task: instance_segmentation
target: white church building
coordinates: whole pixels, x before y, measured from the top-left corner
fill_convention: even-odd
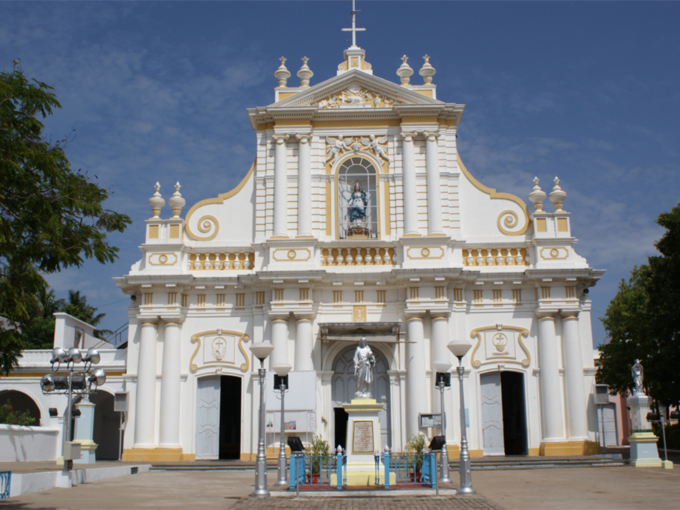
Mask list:
[[[372,395],[384,406],[381,415],[382,445],[400,451],[414,434],[439,435],[434,416],[441,412],[433,362],[458,363],[446,347],[452,339],[467,339],[472,346],[465,358],[465,424],[460,423],[457,378],[445,393],[449,455],[457,457],[461,426],[466,426],[472,455],[578,455],[598,452],[596,408],[592,400],[595,370],[592,357],[591,306],[587,293],[603,274],[576,253],[569,213],[562,208],[566,195],[556,182],[549,195],[527,182],[531,212],[523,199],[482,185],[463,164],[455,141],[465,106],[437,98],[434,68],[425,55],[417,85],[406,56],[397,70],[399,83],[374,76],[363,49],[354,44],[345,51],[336,76],[311,86],[312,73],[305,57],[294,87],[282,57],[272,104],[246,110],[254,133],[254,160],[238,187],[197,203],[184,212],[179,186],[168,200],[170,214],[157,184],[140,260],[115,283],[131,297],[125,385],[131,400],[123,454],[124,460],[169,461],[228,458],[255,460],[259,398],[256,360],[248,349],[253,342],[270,341],[275,347],[266,365],[291,364],[290,390],[286,395],[286,434],[310,441],[315,434],[344,447],[348,417],[341,404],[351,401],[355,388],[353,354],[360,336],[365,336],[377,360]],[[266,420],[268,455],[277,455],[280,403],[268,372]]]

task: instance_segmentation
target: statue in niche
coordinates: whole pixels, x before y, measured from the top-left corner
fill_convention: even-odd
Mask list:
[[[354,354],[355,374],[357,378],[355,397],[359,398],[371,398],[371,385],[373,381],[373,372],[376,361],[371,349],[367,344],[366,337],[361,337],[359,345],[356,349]]]
[[[632,367],[631,371],[634,381],[634,395],[644,395],[643,382],[644,370],[638,358],[635,363]]]
[[[351,227],[365,227],[366,209],[368,206],[368,198],[366,192],[362,190],[359,181],[355,182],[353,191],[348,201],[349,211],[349,221]]]

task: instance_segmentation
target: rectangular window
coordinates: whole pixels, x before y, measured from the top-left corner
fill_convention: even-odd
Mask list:
[[[197,306],[201,307],[205,307],[206,303],[206,295],[204,294],[198,294],[197,297]]]
[[[176,305],[177,303],[177,293],[175,292],[169,292],[168,295],[168,305]]]
[[[437,286],[439,287],[435,287],[435,299],[444,299],[446,298],[445,293],[445,287],[441,287]]]
[[[454,301],[459,302],[463,301],[463,289],[454,289]]]
[[[181,297],[181,306],[183,307],[187,307],[188,305],[188,295],[184,294],[182,294]]]
[[[144,305],[153,305],[153,293],[144,293]]]
[[[300,290],[299,288],[299,300],[302,301],[308,301],[309,299],[309,289],[305,288],[301,288]]]
[[[225,307],[226,295],[224,294],[217,294],[217,306],[220,307]]]
[[[386,291],[384,290],[378,290],[377,293],[377,302],[380,303],[386,303]]]
[[[364,299],[364,291],[362,290],[355,290],[355,303],[363,303]]]
[[[474,290],[473,293],[473,301],[476,303],[481,303],[483,298],[483,291],[481,290]]]
[[[493,301],[496,303],[500,303],[502,300],[502,290],[493,290]]]
[[[236,307],[244,307],[245,305],[245,293],[237,293],[236,296]]]
[[[279,302],[279,301],[283,301],[284,297],[284,289],[274,289],[274,301]]]
[[[409,299],[412,300],[419,300],[419,288],[417,287],[410,287],[409,290]]]
[[[513,302],[518,303],[522,302],[521,289],[513,289],[512,292],[512,296]]]

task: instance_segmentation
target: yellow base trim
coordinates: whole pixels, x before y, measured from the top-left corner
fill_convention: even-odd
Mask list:
[[[559,442],[540,442],[539,455],[544,456],[574,456],[599,454],[602,450],[599,444],[594,441],[563,441]]]
[[[375,469],[371,470],[353,471],[348,470],[346,471],[347,485],[352,486],[373,486],[375,483]],[[330,485],[333,487],[337,487],[337,477],[335,473],[331,473]],[[379,479],[378,484],[384,484],[384,470],[381,469],[378,474]],[[396,483],[396,473],[392,472],[390,474],[390,485],[394,486]]]
[[[186,460],[191,461],[195,460],[195,454],[190,454],[184,455],[182,448],[133,448],[131,449],[123,450],[122,461],[139,462],[143,461],[152,462],[178,462]]]
[[[528,448],[528,456],[539,456],[540,454],[540,448]]]
[[[275,236],[271,236],[270,239],[287,239],[291,238],[287,235],[279,235]]]
[[[405,238],[411,238],[422,237],[422,234],[418,233],[417,234],[413,233],[415,234],[403,234],[402,237]]]
[[[649,468],[647,467],[657,468],[664,467],[662,459],[655,459],[647,460],[644,459],[640,460],[634,460],[630,461],[630,465],[640,468]]]

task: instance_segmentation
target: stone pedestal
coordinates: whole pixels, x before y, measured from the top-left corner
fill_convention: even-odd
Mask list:
[[[74,464],[94,464],[96,461],[96,449],[98,445],[93,440],[94,421],[95,409],[95,404],[88,401],[75,404],[75,407],[80,410],[81,414],[75,419],[74,442],[81,443],[81,459],[74,459]]]
[[[348,414],[346,451],[347,457],[347,484],[351,486],[360,486],[373,485],[375,481],[375,452],[381,450],[381,432],[379,414],[383,407],[382,404],[377,403],[375,399],[353,399],[351,403],[342,405]],[[384,483],[384,471],[380,462],[379,475],[379,483]]]
[[[658,437],[652,432],[651,425],[646,418],[647,414],[650,410],[651,398],[645,395],[635,395],[627,399],[627,403],[630,407],[630,411],[632,427],[632,434],[628,439],[630,446],[630,464],[636,467],[662,467],[663,463],[659,457],[657,446]]]

